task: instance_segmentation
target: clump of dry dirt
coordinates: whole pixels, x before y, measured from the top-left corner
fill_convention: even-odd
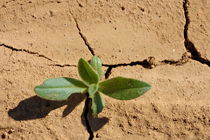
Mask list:
[[[210,68],[210,33],[209,14],[210,0],[168,0],[153,1],[147,0],[143,1],[129,0],[98,0],[94,1],[80,0],[2,0],[0,4],[0,85],[1,92],[0,97],[0,139],[11,140],[40,140],[44,139],[55,140],[74,140],[89,139],[90,133],[94,133],[94,139],[108,140],[115,139],[137,140],[142,139],[195,139],[210,140],[210,134]],[[91,59],[92,55],[98,55],[104,62],[104,70],[106,70],[106,78],[117,76],[124,76],[144,80],[152,85],[152,89],[142,97],[129,101],[120,101],[105,97],[106,101],[106,106],[98,118],[92,118],[84,108],[85,104],[85,95],[75,95],[64,102],[54,102],[43,100],[35,96],[33,88],[44,80],[51,77],[71,77],[78,78],[76,65],[79,58]],[[88,118],[88,124],[84,119]]]

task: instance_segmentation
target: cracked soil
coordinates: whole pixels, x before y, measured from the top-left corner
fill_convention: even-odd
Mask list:
[[[79,140],[88,139],[111,140],[156,140],[210,140],[210,22],[210,0],[141,0],[97,0],[93,1],[81,0],[0,0],[0,6],[0,123],[0,139],[11,140]],[[105,97],[106,105],[98,118],[92,118],[88,109],[89,102],[84,95],[76,94],[70,97],[66,102],[55,102],[43,100],[34,95],[33,87],[42,83],[46,79],[52,77],[68,77],[79,78],[77,71],[77,62],[81,57],[88,60],[94,55],[99,56],[103,61],[103,67],[106,72],[104,79],[121,76],[144,80],[152,85],[152,89],[144,95],[134,100],[120,101]]]

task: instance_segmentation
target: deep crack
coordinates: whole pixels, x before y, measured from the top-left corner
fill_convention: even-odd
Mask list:
[[[94,136],[94,132],[92,131],[91,126],[88,119],[89,109],[90,104],[91,102],[91,98],[90,100],[89,96],[87,92],[87,97],[85,103],[84,116],[87,132],[88,130],[89,136],[89,140],[93,140]]]
[[[210,68],[210,60],[206,59],[203,58],[200,53],[196,48],[193,42],[191,41],[190,40],[188,35],[188,31],[190,23],[190,19],[188,7],[190,3],[189,4],[189,0],[184,0],[183,2],[183,6],[185,18],[186,22],[184,26],[184,40],[185,38],[184,44],[187,51],[191,53],[191,59],[195,60],[203,64],[205,64],[209,66]]]
[[[74,20],[77,28],[80,36],[84,42],[88,49],[94,57],[95,53],[93,49],[88,41],[86,37],[82,32],[80,27],[76,18],[73,17]]]
[[[111,74],[112,70],[113,67],[111,66],[109,66],[105,73],[105,79],[108,79]]]
[[[108,67],[107,71],[105,73],[105,79],[108,79],[111,74],[112,69],[115,68],[119,67],[132,66],[140,65],[146,68],[151,68],[151,66],[146,59],[142,61],[138,61],[127,63],[112,64],[103,64],[103,66]]]
[[[160,61],[158,65],[166,65],[167,64],[177,66],[183,65],[187,63],[188,62],[189,62],[190,57],[191,59],[191,54],[190,54],[186,52],[182,55],[181,59],[175,60],[166,60],[168,59]]]
[[[135,66],[139,65],[147,69],[151,69],[158,66],[165,65],[169,65],[178,66],[183,65],[187,63],[191,57],[188,53],[184,53],[181,58],[182,59],[174,60],[168,60],[166,59],[161,61],[157,61],[156,62],[155,57],[150,57],[147,59],[142,60],[144,61],[136,61],[128,63],[111,64],[103,64],[103,66],[108,67],[108,68],[105,74],[105,79],[108,79],[111,74],[113,68],[122,67],[131,66]]]
[[[1,44],[0,45],[1,46],[5,48],[9,49],[13,51],[21,52],[25,52],[29,54],[36,55],[39,57],[45,58],[46,59],[50,61],[54,61],[48,57],[44,56],[46,55],[40,54],[37,52],[29,51],[31,50],[21,49],[15,48],[11,46],[7,45],[3,43]]]

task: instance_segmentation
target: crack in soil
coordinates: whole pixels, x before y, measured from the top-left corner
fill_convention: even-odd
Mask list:
[[[84,114],[83,114],[85,121],[87,131],[89,134],[89,136],[88,140],[93,140],[94,136],[94,132],[91,128],[91,126],[88,118],[89,110],[89,106],[91,102],[91,101],[88,97],[89,96],[87,92],[87,99],[86,97],[84,109]],[[71,16],[69,17],[72,17],[76,25],[76,27],[78,31],[80,36],[84,42],[90,52],[94,57],[95,53],[93,49],[90,45],[86,37],[82,32],[77,20],[73,15],[70,9],[69,8],[69,12]],[[66,67],[73,66],[77,67],[78,66],[67,64],[62,65],[58,64],[54,64],[53,66]],[[69,6],[69,3],[68,4]]]
[[[76,65],[66,64],[50,64],[47,66],[51,66],[62,67],[78,67]]]
[[[87,140],[93,140],[94,136],[94,133],[92,129],[91,128],[90,122],[89,122],[88,118],[89,108],[91,101],[89,98],[89,96],[87,92],[86,102],[85,100],[85,104],[84,108],[85,106],[84,112],[84,116],[87,132],[88,130],[89,135],[89,139]]]
[[[81,38],[84,42],[90,53],[94,56],[95,56],[95,54],[94,49],[93,49],[88,41],[87,37],[85,36],[81,30],[81,29],[77,20],[74,16],[70,9],[69,7],[69,14],[70,14],[69,19],[72,18],[73,18],[74,21],[77,29]],[[77,2],[79,5],[80,7],[80,4],[77,0]],[[68,1],[68,5],[70,8],[70,5]]]
[[[148,59],[144,59],[143,61],[135,61],[128,63],[111,64],[103,64],[103,66],[108,67],[107,71],[105,72],[105,76],[106,80],[111,74],[113,68],[122,67],[131,66],[135,66],[139,65],[147,69],[153,69],[155,67],[163,65],[169,65],[178,66],[183,65],[187,63],[191,57],[186,51],[182,56],[181,59],[177,60],[172,60],[174,59],[168,60],[166,59],[161,61],[157,61],[156,62],[155,57],[148,57]]]
[[[14,47],[7,45],[3,43],[1,44],[0,45],[1,46],[5,48],[9,49],[13,51],[20,52],[25,52],[29,54],[36,55],[36,56],[44,58],[50,61],[54,61],[48,57],[44,56],[46,55],[40,54],[38,52],[34,52],[29,50],[23,49],[14,48]]]
[[[3,43],[1,43],[0,46],[4,47],[5,48],[9,49],[13,51],[21,52],[25,52],[29,54],[35,55],[39,57],[41,57],[53,62],[57,62],[51,59],[52,58],[47,57],[44,55],[37,53],[39,52],[35,52],[28,50],[24,49],[20,49],[7,45]],[[76,65],[66,64],[50,64],[47,66],[51,66],[64,67],[78,67]]]
[[[132,66],[140,65],[146,68],[150,68],[151,67],[147,60],[145,59],[142,61],[138,61],[127,63],[112,64],[103,64],[103,66],[108,67],[107,71],[105,73],[105,79],[108,79],[111,74],[113,68],[121,67]]]
[[[192,59],[201,63],[204,64],[208,65],[210,68],[210,60],[203,58],[200,53],[196,48],[193,42],[191,41],[190,40],[188,35],[188,31],[190,23],[190,19],[188,7],[190,3],[189,0],[184,0],[183,2],[183,6],[185,18],[186,22],[184,26],[184,40],[185,38],[184,44],[187,51],[191,53],[191,59]]]
[[[79,25],[77,19],[72,16],[74,20],[78,31],[80,36],[84,42],[90,52],[94,57],[95,53],[93,49],[88,41],[86,36],[83,34]],[[72,15],[72,14],[71,13],[71,15]]]

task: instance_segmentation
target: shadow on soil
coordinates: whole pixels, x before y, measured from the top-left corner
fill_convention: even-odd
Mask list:
[[[85,126],[86,126],[88,132],[89,132],[91,138],[91,132],[93,136],[93,133],[103,127],[109,120],[108,118],[104,117],[100,118],[96,117],[93,117],[92,112],[89,108],[91,108],[91,104],[92,102],[90,98],[86,98],[85,104],[82,115],[81,116],[82,120],[82,124]]]
[[[88,120],[92,131],[95,132],[101,128],[107,123],[109,122],[109,119],[105,117],[99,118],[95,118],[91,115],[93,114],[88,113]],[[86,126],[86,124],[84,120],[82,120],[83,125]]]
[[[67,105],[68,106],[64,109],[62,117],[65,117],[73,111],[75,107],[81,103],[86,97],[86,95],[84,94],[74,94],[70,96],[70,98],[66,101],[50,101],[42,99],[37,96],[34,96],[26,99],[20,102],[17,107],[14,108],[9,110],[8,113],[10,117],[17,121],[30,120],[42,118],[46,117],[52,110],[56,109],[65,105]],[[102,127],[108,122],[108,118],[93,118],[91,114],[90,116],[88,112],[88,119],[90,124],[93,131],[99,130]],[[85,111],[84,113],[85,109],[84,109],[82,114],[81,117],[82,124],[87,128],[88,127],[85,121],[84,122],[85,115],[84,117]]]

